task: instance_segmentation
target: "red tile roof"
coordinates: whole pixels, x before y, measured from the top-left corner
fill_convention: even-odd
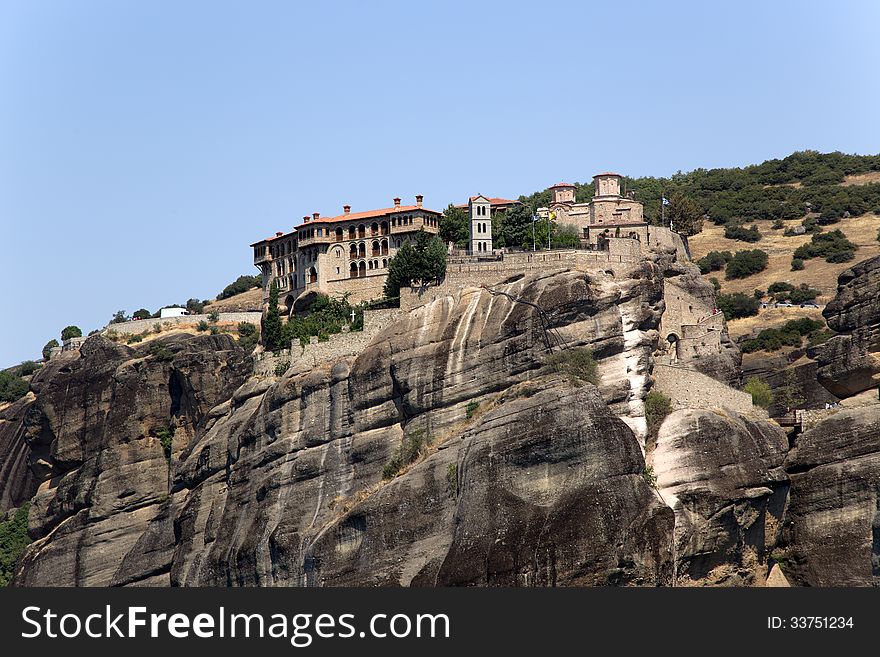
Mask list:
[[[442,213],[417,205],[410,205],[406,206],[399,206],[355,213],[344,214],[332,217],[319,217],[317,220],[311,219],[307,222],[303,222],[295,225],[292,232],[274,236],[258,241],[249,246],[255,246],[293,235],[299,228],[316,224],[335,223],[349,221],[355,221],[385,217],[394,214],[416,211],[421,211],[439,216]]]
[[[572,188],[576,186],[574,185],[569,183],[563,182],[559,182],[549,188],[550,189],[558,188],[563,187]]]
[[[320,217],[316,220],[312,219],[307,222],[300,223],[294,227],[295,229],[316,224],[343,222],[385,217],[394,214],[416,211],[423,211],[430,214],[440,215],[442,213],[417,205],[410,205],[406,206],[398,206],[355,213],[344,214],[332,217]]]
[[[599,173],[594,175],[593,178],[599,177],[602,176],[616,176],[623,177],[622,175],[617,173],[611,172],[602,172],[604,173]]]
[[[521,203],[517,200],[507,199],[496,197],[483,197],[488,199],[491,205],[511,205]],[[453,206],[460,209],[466,209],[468,206],[468,204],[461,204]],[[473,201],[480,196],[473,196],[469,197],[469,201]]]

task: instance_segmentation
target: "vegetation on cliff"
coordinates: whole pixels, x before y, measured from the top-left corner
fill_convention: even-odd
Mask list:
[[[14,512],[10,519],[0,522],[0,586],[6,586],[12,577],[16,563],[26,547],[30,542],[27,533],[30,503],[28,502]]]
[[[0,372],[0,401],[5,402],[13,402],[27,394],[29,388],[28,383],[12,372],[4,370]]]
[[[400,288],[409,286],[414,282],[428,283],[438,280],[444,276],[446,271],[446,248],[440,238],[420,230],[413,241],[406,242],[388,262],[388,274],[384,287],[385,298],[392,299],[400,296]]]

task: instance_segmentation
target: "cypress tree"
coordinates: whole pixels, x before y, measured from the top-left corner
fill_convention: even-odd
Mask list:
[[[263,343],[266,350],[273,351],[277,351],[283,347],[283,328],[280,314],[278,306],[278,290],[276,282],[273,280],[270,287],[268,307],[265,320],[263,326]]]

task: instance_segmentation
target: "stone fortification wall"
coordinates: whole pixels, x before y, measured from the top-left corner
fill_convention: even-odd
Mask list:
[[[402,311],[396,308],[369,310],[364,311],[364,327],[362,331],[347,331],[332,335],[325,341],[320,341],[314,336],[309,344],[301,346],[298,341],[292,344],[290,348],[275,353],[265,352],[254,355],[254,373],[261,376],[273,375],[279,364],[287,364],[291,367],[311,368],[345,358],[356,356],[371,342],[379,332],[391,325]]]
[[[653,373],[654,383],[657,390],[671,398],[674,410],[690,408],[707,409],[724,408],[745,414],[767,417],[766,411],[753,405],[751,395],[725,385],[707,376],[686,367],[659,363],[655,363]]]
[[[102,330],[102,334],[113,332],[119,335],[133,335],[152,332],[157,324],[164,330],[196,325],[201,321],[210,321],[208,314],[199,314],[168,318],[152,318],[141,320],[137,320],[109,325]],[[222,324],[246,322],[254,324],[259,328],[261,324],[262,313],[256,312],[229,312],[227,313],[219,313],[219,319],[218,323]]]
[[[439,285],[400,289],[400,311],[407,311],[443,297],[457,294],[463,288],[495,285],[517,275],[566,269],[586,270],[611,267],[627,269],[640,265],[644,258],[640,253],[612,254],[608,251],[558,250],[546,252],[524,252],[504,253],[491,257],[480,258],[472,257],[453,257],[448,260],[445,279]],[[620,240],[637,244],[636,240]]]

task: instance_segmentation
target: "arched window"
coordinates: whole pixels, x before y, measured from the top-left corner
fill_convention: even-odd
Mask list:
[[[358,276],[358,266],[356,262],[351,262],[350,267],[350,278],[357,278]]]
[[[361,261],[359,264],[359,276],[362,277],[366,275],[366,265],[365,261]]]
[[[356,230],[354,226],[349,226],[348,231],[348,239],[353,241],[356,237]]]
[[[379,225],[377,222],[373,222],[370,229],[371,231],[371,235],[376,236],[379,232]]]
[[[387,259],[383,258],[382,261],[382,266],[383,268],[387,268]]]
[[[362,258],[366,257],[366,250],[365,243],[361,242],[358,245],[358,257]]]
[[[339,242],[343,241],[344,235],[343,229],[340,227],[338,227],[335,232],[335,238],[337,242]]]
[[[316,283],[317,281],[317,272],[315,268],[311,267],[309,270],[309,283]]]
[[[357,245],[353,243],[351,243],[349,251],[349,255],[350,259],[356,259],[358,254],[357,253]]]
[[[342,256],[342,249],[338,248],[334,249],[334,256],[337,258],[341,258]]]
[[[400,248],[401,246],[401,241],[402,240],[398,239],[396,241],[396,248]]]
[[[382,221],[380,227],[380,231],[382,235],[387,235],[389,231],[388,222],[386,221]]]
[[[366,234],[366,229],[364,225],[365,224],[359,224],[357,228],[358,238],[364,238]]]
[[[374,240],[371,245],[371,256],[375,257],[376,256],[380,255],[381,249],[379,240]]]
[[[387,255],[388,253],[388,240],[384,238],[381,242],[381,254],[383,255]]]

